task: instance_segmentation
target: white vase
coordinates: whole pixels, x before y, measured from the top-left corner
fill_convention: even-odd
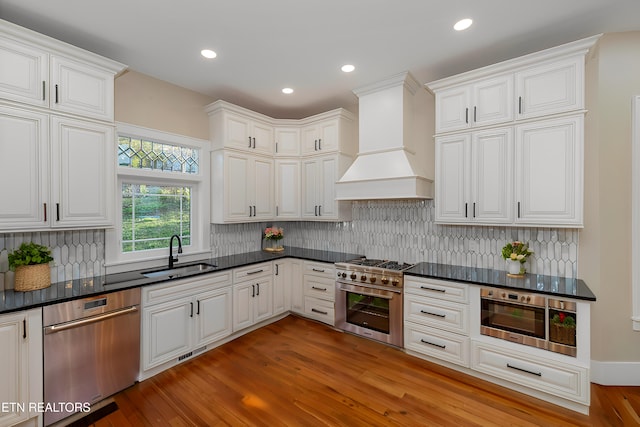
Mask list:
[[[507,269],[508,273],[511,274],[515,275],[520,274],[525,272],[524,266],[518,260],[506,259]]]

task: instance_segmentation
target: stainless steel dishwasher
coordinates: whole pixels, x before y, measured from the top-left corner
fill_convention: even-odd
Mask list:
[[[74,413],[82,411],[89,405],[97,402],[135,383],[138,378],[140,346],[140,288],[135,288],[43,307],[44,346],[44,400],[50,409],[44,412],[44,424],[49,425]]]

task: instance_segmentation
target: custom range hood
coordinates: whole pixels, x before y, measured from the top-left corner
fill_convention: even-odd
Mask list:
[[[360,88],[353,91],[359,98],[359,150],[356,159],[336,184],[336,200],[419,199],[433,198],[434,152],[433,134],[434,104],[432,95],[406,71],[377,83]]]

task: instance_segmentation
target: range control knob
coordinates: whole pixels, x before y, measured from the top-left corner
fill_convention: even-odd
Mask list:
[[[362,274],[364,275],[361,275],[360,280],[362,281],[366,281],[367,278],[366,275]]]
[[[346,272],[342,272],[341,275],[342,278],[346,278],[347,275]]]
[[[351,273],[350,277],[352,280],[356,280],[357,276],[355,273]]]
[[[381,279],[381,282],[386,285],[387,284],[389,283],[389,279],[388,278],[383,276]]]
[[[399,285],[400,283],[401,282],[397,279],[393,279],[391,282],[392,286],[394,286],[394,287]]]
[[[371,283],[375,283],[376,281],[376,277],[370,277],[370,279],[369,279]]]

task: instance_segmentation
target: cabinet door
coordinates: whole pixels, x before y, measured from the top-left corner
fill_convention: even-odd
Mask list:
[[[189,299],[183,299],[146,308],[143,312],[143,335],[144,339],[142,351],[143,363],[143,369],[146,370],[178,357],[188,352],[192,349],[191,327],[192,323],[193,302]]]
[[[250,129],[251,125],[250,120],[244,117],[231,114],[225,113],[224,117],[225,135],[224,147],[231,147],[244,150],[252,149],[253,145],[253,141],[251,140]]]
[[[297,128],[275,128],[275,156],[298,156],[300,153],[300,130]]]
[[[513,132],[511,128],[500,128],[479,132],[475,132],[472,137],[471,150],[471,178],[471,190],[472,196],[471,218],[475,221],[486,223],[510,223],[514,220],[512,215],[513,185],[512,169],[513,159]]]
[[[251,172],[252,181],[250,203],[253,207],[253,219],[268,220],[274,218],[274,171],[273,173],[274,164],[272,159],[262,158],[254,158],[252,161],[253,166]]]
[[[516,95],[518,99],[518,118],[522,119],[547,115],[567,111],[584,109],[584,56],[576,57],[532,67],[517,73],[515,77],[516,83]]]
[[[318,192],[319,190],[321,177],[320,172],[320,165],[317,160],[314,159],[302,160],[302,217],[307,218],[316,218],[318,215]]]
[[[519,172],[516,176],[516,189],[515,193],[516,211],[515,223],[576,226],[582,226],[583,162],[583,116],[575,116],[567,118],[546,120],[516,127],[516,158],[515,167]]]
[[[339,147],[339,124],[337,120],[330,120],[318,124],[319,130],[318,151],[326,152],[337,151]]]
[[[273,276],[267,276],[256,281],[256,291],[255,298],[253,298],[254,312],[254,319],[253,323],[257,323],[273,316]]]
[[[316,154],[318,150],[319,131],[316,125],[311,125],[302,128],[301,132],[302,138],[301,153],[302,155],[309,154]]]
[[[51,56],[50,108],[57,110],[113,122],[114,118],[114,77],[112,73],[60,56]]]
[[[249,156],[242,154],[230,152],[225,152],[224,157],[224,199],[225,221],[243,220],[249,218],[250,203],[249,190],[249,181],[251,164],[251,160]]]
[[[273,129],[270,125],[257,122],[254,122],[252,128],[251,132],[252,142],[252,146],[255,151],[262,154],[273,155],[274,151],[274,134]]]
[[[287,219],[299,219],[301,210],[300,173],[300,160],[290,159],[292,160],[275,160],[276,176],[276,210],[275,214],[276,218]]]
[[[210,292],[207,292],[197,295],[195,299],[195,308],[196,328],[195,332],[196,342],[195,347],[199,347],[223,338],[231,334],[232,330],[232,290],[230,286]]]
[[[499,123],[505,123],[513,120],[513,88],[514,84],[512,75],[500,76],[495,78],[484,80],[473,85],[473,107],[469,114],[473,119],[473,126],[481,126]]]
[[[338,202],[335,200],[336,198],[335,184],[340,177],[338,175],[338,158],[334,156],[319,159],[319,168],[321,173],[319,190],[318,211],[318,216],[324,219],[338,218]]]
[[[6,201],[0,204],[0,229],[29,229],[49,227],[49,219],[46,215],[46,204],[48,200],[49,158],[48,146],[49,134],[49,119],[48,115],[7,107],[0,106],[0,158],[5,160],[0,168],[0,182],[4,183],[0,188],[0,200]]]
[[[454,130],[468,128],[470,124],[469,119],[469,106],[471,103],[471,90],[469,86],[461,86],[441,91],[436,93],[436,133],[441,133]]]
[[[115,200],[115,140],[113,127],[53,116],[52,121],[51,149],[52,185],[52,196],[50,202],[49,213],[53,227],[85,226],[112,226]]]
[[[436,221],[443,222],[463,223],[469,221],[469,195],[470,157],[469,152],[470,134],[464,134],[437,138],[435,150],[436,160],[435,201]]]
[[[0,402],[14,402],[27,404],[29,400],[29,365],[28,340],[23,338],[26,334],[24,327],[26,318],[24,313],[15,313],[7,315],[0,316],[0,378],[2,378],[2,387],[0,387]],[[0,411],[0,425],[14,425],[29,418],[29,412],[25,411]]]
[[[40,49],[0,36],[0,81],[0,98],[8,99],[48,108],[49,100],[46,91],[49,78],[49,55]]]
[[[244,282],[244,283],[233,286],[233,330],[234,332],[250,326],[253,324],[253,300],[255,297],[255,282]]]
[[[293,259],[285,259],[275,263],[273,294],[273,299],[274,315],[290,310],[300,313],[304,312],[304,298],[302,282],[302,261]]]

